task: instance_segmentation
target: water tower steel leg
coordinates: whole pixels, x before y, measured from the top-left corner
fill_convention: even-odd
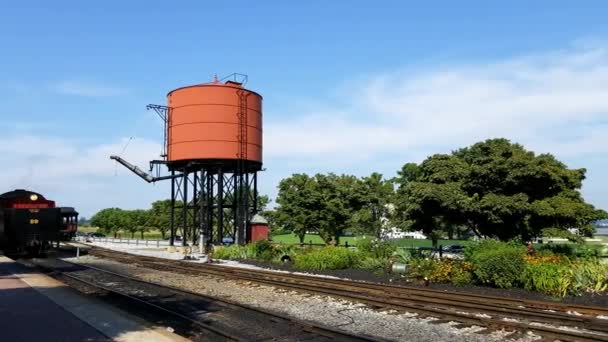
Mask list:
[[[218,201],[217,206],[218,213],[217,232],[217,239],[220,244],[223,240],[224,222],[224,174],[222,168],[219,168],[217,177],[218,181],[218,188],[217,197]]]
[[[249,216],[250,214],[250,205],[252,202],[250,199],[250,193],[251,193],[249,177],[250,174],[246,170],[245,177],[245,190],[243,208],[244,218],[243,222],[244,230],[244,242],[246,243],[250,242]]]
[[[182,199],[182,246],[186,246],[187,235],[187,225],[188,203],[188,174],[185,169],[184,172],[182,183],[183,188]]]
[[[213,224],[214,226],[213,213],[215,204],[214,191],[215,183],[214,174],[207,169],[208,189],[208,196],[209,200],[207,204],[207,210],[208,224],[207,229],[209,242],[214,240],[214,229]]]
[[[257,181],[257,173],[254,173],[253,176],[253,213],[257,213],[258,209],[258,205],[257,198],[258,200]]]
[[[233,210],[233,217],[232,234],[233,242],[237,244],[238,230],[238,221],[239,215],[238,204],[239,202],[237,197],[238,193],[238,180],[237,173],[233,173],[232,176],[233,188],[232,186]]]
[[[202,173],[204,174],[205,182],[205,195],[204,200],[201,204],[202,213],[204,221],[204,225],[203,230],[205,235],[204,238],[207,242],[212,240],[211,229],[211,224],[210,211],[213,204],[213,200],[210,194],[210,189],[213,183],[208,170],[203,170]]]
[[[246,216],[245,212],[246,204],[246,183],[242,172],[238,174],[239,182],[239,188],[237,189],[239,201],[238,206],[239,217],[238,220],[238,244],[243,244],[246,242],[245,229],[245,220]]]
[[[175,176],[175,171],[171,171],[171,175],[173,176],[171,179],[171,198],[170,219],[170,246],[174,246],[175,230],[174,220],[175,204],[175,184],[176,180],[174,176]]]
[[[199,180],[199,175],[198,170],[194,172],[193,179],[193,197],[191,205],[190,203],[190,208],[192,211],[192,215],[193,223],[190,229],[192,245],[196,244],[197,240],[196,234],[198,233],[197,227],[200,225],[199,214],[199,207],[197,204],[199,200],[199,194],[198,190]]]
[[[207,190],[206,175],[203,170],[200,170],[200,174],[199,178],[200,182],[200,193],[199,200],[195,204],[198,208],[198,217],[199,223],[198,227],[199,239],[199,253],[205,253],[207,252],[205,244],[205,234],[204,230],[206,226],[206,218],[205,205],[207,202]]]

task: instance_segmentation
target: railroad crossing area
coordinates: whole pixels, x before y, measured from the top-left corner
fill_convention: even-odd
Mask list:
[[[165,329],[154,327],[115,307],[79,293],[65,284],[16,262],[0,253],[0,303],[2,340],[7,341],[165,341],[185,341],[187,340]]]

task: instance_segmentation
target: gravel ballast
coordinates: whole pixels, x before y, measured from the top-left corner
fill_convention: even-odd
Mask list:
[[[93,266],[128,275],[144,280],[181,288],[221,299],[226,299],[255,307],[259,307],[298,319],[345,330],[357,334],[365,334],[395,341],[531,341],[541,338],[533,334],[521,335],[503,331],[489,331],[481,327],[458,327],[460,323],[439,321],[435,318],[423,318],[411,313],[383,312],[370,309],[364,305],[324,296],[301,294],[291,291],[239,281],[203,276],[194,276],[153,270],[88,256],[77,258],[68,258],[67,261]]]

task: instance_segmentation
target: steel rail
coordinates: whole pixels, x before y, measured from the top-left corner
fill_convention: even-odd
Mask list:
[[[217,329],[209,325],[186,316],[178,312],[166,308],[153,303],[116,290],[84,279],[74,275],[48,267],[42,266],[39,264],[35,264],[36,266],[50,271],[61,276],[97,289],[110,293],[130,302],[135,303],[142,304],[147,307],[163,312],[186,322],[193,324],[204,330],[208,331],[223,337],[229,340],[246,342],[246,340]]]
[[[140,263],[151,268],[183,273],[207,275],[250,281],[305,292],[329,295],[357,301],[376,307],[382,307],[416,312],[420,314],[429,314],[456,320],[461,322],[489,327],[533,331],[545,336],[559,336],[560,340],[577,341],[587,341],[608,340],[607,329],[608,321],[592,317],[584,317],[556,312],[541,312],[520,307],[522,302],[517,300],[509,304],[507,299],[499,298],[506,307],[491,302],[493,297],[475,295],[468,299],[466,294],[457,294],[454,298],[450,298],[451,293],[432,290],[428,294],[424,294],[425,289],[414,289],[418,292],[405,295],[397,292],[410,290],[413,288],[317,277],[278,272],[255,270],[204,264],[200,265],[184,262],[137,255],[94,247],[91,255]],[[472,314],[461,313],[462,310],[472,310],[482,314],[490,313],[505,318],[517,317],[519,322],[506,321],[502,319],[478,317]],[[537,323],[553,323],[578,328],[582,326],[593,331],[587,332],[565,330],[539,325]],[[604,308],[590,307],[589,312],[608,312]],[[443,298],[436,299],[438,292]],[[521,322],[522,317],[529,322]],[[514,307],[514,303],[518,303],[518,307]],[[575,306],[579,309],[584,306]]]
[[[92,270],[146,285],[166,289],[171,291],[201,298],[223,304],[240,308],[244,310],[257,312],[269,317],[274,320],[286,321],[299,327],[304,331],[312,333],[332,339],[354,341],[380,342],[385,340],[369,336],[361,335],[357,335],[330,327],[289,318],[270,311],[242,304],[222,298],[220,299],[202,294],[171,286],[161,284],[140,279],[127,275],[111,271],[101,268],[65,260],[60,261],[80,268]],[[249,341],[249,339],[244,339],[235,335],[229,334],[179,313],[142,300],[142,302],[181,318],[185,319],[196,324],[202,328],[222,335],[229,339],[237,341]],[[106,287],[102,285],[92,283],[77,276],[53,269],[54,272],[59,272],[63,276],[76,280],[101,289],[127,297],[131,297],[118,291]],[[47,268],[47,266],[36,265],[40,267]],[[138,301],[138,298],[132,297],[134,299]]]

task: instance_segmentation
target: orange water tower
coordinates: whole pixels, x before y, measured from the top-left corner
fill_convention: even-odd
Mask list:
[[[262,96],[250,90],[245,89],[241,83],[230,81],[222,82],[216,80],[212,82],[179,88],[168,93],[167,102],[170,109],[168,120],[167,143],[168,163],[176,165],[192,162],[220,163],[226,165],[234,164],[238,161],[245,160],[250,167],[260,169],[262,162]]]
[[[210,82],[177,88],[167,93],[167,105],[148,105],[147,109],[154,109],[164,122],[164,139],[161,160],[150,161],[150,173],[156,168],[156,176],[150,175],[116,155],[111,157],[149,182],[171,179],[171,246],[178,230],[184,245],[190,241],[209,248],[211,244],[246,243],[251,239],[250,220],[257,212],[257,172],[262,169],[263,147],[263,132],[262,95],[243,87],[247,81],[247,75],[233,74],[221,80],[215,79]],[[160,166],[167,166],[170,175],[160,176]]]

